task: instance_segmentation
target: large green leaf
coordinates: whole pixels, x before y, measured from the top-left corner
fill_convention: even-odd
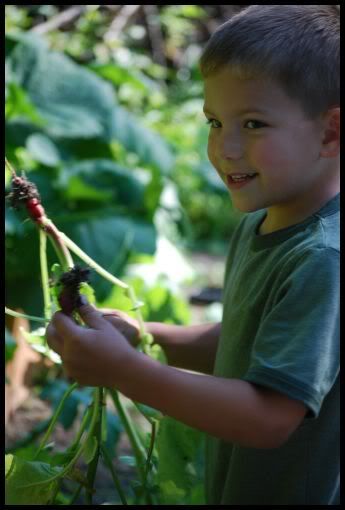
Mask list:
[[[58,148],[50,138],[43,134],[36,133],[31,135],[30,135],[26,141],[26,146],[29,151],[36,161],[38,161],[47,166],[56,166],[60,163],[61,159],[60,152]]]
[[[130,210],[132,215],[137,211],[142,213],[144,208],[144,194],[145,186],[137,176],[134,171],[124,168],[110,160],[97,159],[84,161],[62,167],[59,174],[58,184],[63,191],[66,198],[76,200],[80,199],[99,200],[123,207]]]
[[[156,234],[154,226],[150,223],[145,221],[118,214],[115,210],[112,215],[109,211],[104,210],[104,216],[102,213],[92,216],[88,213],[87,218],[83,218],[79,221],[68,223],[57,221],[56,223],[59,229],[66,233],[78,246],[99,264],[112,274],[121,277],[124,267],[130,253],[135,252],[153,254],[156,248]],[[90,281],[95,290],[97,300],[104,300],[111,289],[113,285],[106,281],[93,270]]]
[[[158,464],[157,481],[161,490],[162,504],[176,504],[176,500],[187,499],[193,486],[199,481],[200,475],[197,468],[193,463],[202,445],[203,433],[171,418],[167,416],[161,420],[157,436],[156,445],[159,460]]]
[[[25,488],[25,486],[32,483],[44,481],[49,479],[60,472],[62,468],[57,467],[53,468],[48,464],[43,462],[26,461],[16,456],[10,454],[5,456],[6,477],[5,488],[5,504],[12,505],[45,505],[50,503],[56,491],[58,484],[57,480],[47,483]]]
[[[26,36],[25,42],[17,44],[10,56],[10,65],[11,71],[20,85],[25,89],[42,117],[50,123],[46,127],[48,134],[55,136],[81,138],[99,137],[109,139],[111,122],[111,113],[115,103],[115,97],[111,86],[88,70],[76,64],[66,56],[57,52],[50,51],[41,38]]]
[[[169,173],[173,166],[174,162],[174,157],[170,148],[166,142],[156,133],[148,129],[129,112],[119,105],[113,112],[112,121],[112,137],[122,143],[126,149],[137,154],[143,163],[155,165],[165,174]]]
[[[147,93],[155,89],[159,90],[158,83],[149,78],[139,70],[134,68],[128,68],[119,64],[112,63],[103,64],[97,63],[93,63],[89,65],[89,69],[93,71],[107,80],[115,84],[115,85],[128,84],[140,92],[145,92]]]
[[[10,75],[25,91],[38,113],[47,123],[44,130],[49,136],[66,140],[71,139],[99,138],[107,141],[116,140],[122,143],[127,150],[136,153],[143,164],[155,166],[165,173],[170,171],[174,162],[171,148],[159,135],[148,128],[136,117],[117,104],[113,88],[110,84],[91,71],[77,64],[65,55],[50,50],[43,39],[26,34],[11,52],[6,63]]]
[[[35,106],[24,89],[20,86],[14,82],[9,82],[11,83],[6,84],[5,95],[6,93],[5,113],[5,117],[7,121],[11,118],[28,118],[31,122],[40,126],[45,125],[46,121],[40,116]]]

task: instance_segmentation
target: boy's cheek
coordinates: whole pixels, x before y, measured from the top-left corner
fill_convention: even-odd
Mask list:
[[[266,172],[271,173],[272,170],[272,177],[277,174],[281,174],[285,168],[288,169],[294,159],[294,154],[293,150],[281,145],[278,143],[272,144],[258,148],[257,148],[254,159],[253,164],[255,168],[258,172],[265,174]]]
[[[220,177],[222,180],[222,173],[219,168],[220,168],[219,163],[217,160],[213,146],[209,142],[207,151],[208,155],[208,158],[213,167]]]

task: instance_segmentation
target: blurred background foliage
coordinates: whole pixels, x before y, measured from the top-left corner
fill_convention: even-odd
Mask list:
[[[80,6],[46,5],[5,5],[6,94],[5,113],[6,155],[19,172],[23,171],[38,186],[47,215],[88,254],[113,274],[126,277],[129,267],[142,267],[164,258],[166,268],[141,273],[158,275],[150,286],[163,285],[177,294],[176,284],[194,274],[184,263],[184,254],[200,251],[225,255],[229,237],[240,215],[232,209],[228,193],[207,158],[208,129],[203,112],[203,85],[198,68],[198,60],[204,44],[215,28],[244,6],[186,5],[86,5]],[[6,302],[9,307],[22,307],[27,313],[38,314],[42,311],[41,290],[37,284],[39,280],[38,233],[23,212],[10,210],[6,203]],[[110,284],[93,274],[92,284],[99,302],[115,307]],[[6,191],[11,177],[6,173]],[[52,264],[55,254],[49,251]]]

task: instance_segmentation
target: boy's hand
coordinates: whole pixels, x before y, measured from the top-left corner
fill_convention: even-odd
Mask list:
[[[56,312],[46,330],[46,336],[49,346],[61,356],[67,376],[72,378],[82,385],[95,386],[114,387],[128,377],[129,364],[130,360],[137,355],[137,351],[132,347],[122,333],[116,329],[111,321],[102,316],[101,312],[92,306],[88,304],[78,308],[79,315],[88,327],[86,328],[78,325],[68,316],[61,312]]]
[[[137,347],[140,341],[140,332],[139,328],[138,321],[130,316],[124,312],[118,310],[101,308],[103,309],[99,309],[102,313],[104,318],[114,326],[118,330],[125,336],[132,346]]]

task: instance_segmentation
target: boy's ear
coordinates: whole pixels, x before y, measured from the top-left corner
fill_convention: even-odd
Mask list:
[[[324,122],[324,130],[321,149],[320,154],[321,157],[335,157],[339,154],[340,148],[340,107],[331,107],[325,115]]]

